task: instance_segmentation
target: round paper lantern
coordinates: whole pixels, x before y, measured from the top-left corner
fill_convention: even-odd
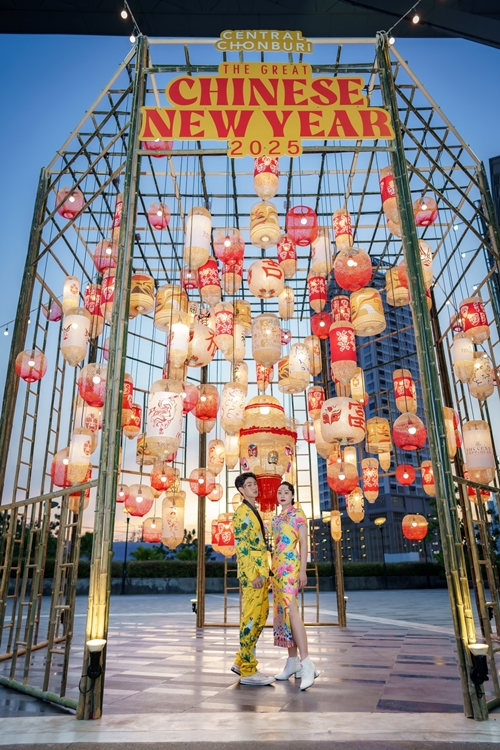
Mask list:
[[[356,352],[354,328],[352,324],[347,322],[332,322],[329,330],[330,344],[331,368],[334,377],[339,380],[342,384],[349,384],[356,371]]]
[[[432,462],[433,461],[428,460],[422,461],[421,468],[422,487],[425,493],[433,498],[436,494],[434,476]]]
[[[170,216],[171,216],[169,207],[161,202],[155,202],[150,205],[147,212],[148,219],[152,227],[156,230],[162,230],[166,228],[170,221]]]
[[[252,326],[252,355],[256,362],[267,368],[271,367],[280,359],[281,353],[281,342],[280,319],[275,315],[271,313],[264,313],[254,318]]]
[[[142,537],[144,542],[153,543],[160,543],[162,540],[162,527],[161,518],[152,517],[145,520],[142,525]]]
[[[184,538],[184,516],[186,493],[182,491],[168,492],[162,502],[162,542],[170,549],[174,549],[180,545]]]
[[[278,215],[276,207],[271,203],[267,201],[263,201],[253,205],[250,211],[250,241],[254,246],[262,248],[268,248],[276,244],[281,234]]]
[[[208,445],[208,467],[215,477],[221,472],[224,466],[225,453],[224,448],[224,442],[219,439],[212,439]]]
[[[225,384],[222,392],[220,414],[220,423],[222,427],[227,434],[234,434],[238,432],[243,425],[244,419],[244,412],[246,397],[246,391],[238,386],[238,384],[229,382]]]
[[[57,300],[50,299],[48,306],[42,305],[42,310],[44,315],[48,321],[53,322],[58,322],[62,317],[62,309]]]
[[[364,495],[368,502],[373,503],[378,498],[379,492],[378,460],[373,458],[367,458],[362,460],[362,467],[363,489]]]
[[[309,297],[309,302],[311,307],[316,313],[320,313],[325,307],[327,300],[327,285],[325,277],[313,272],[310,272],[307,278],[307,282]]]
[[[364,406],[366,405],[366,391],[365,386],[364,373],[362,368],[357,367],[354,375],[351,379],[350,384],[350,394],[352,398],[359,403]]]
[[[102,239],[96,246],[93,257],[94,264],[98,272],[102,273],[110,268],[115,268],[117,264],[118,250],[118,244],[111,239]]]
[[[335,457],[331,462],[330,457],[327,462],[327,481],[331,489],[341,495],[346,495],[353,491],[358,486],[358,476],[356,467],[349,463],[338,463]]]
[[[408,289],[404,286],[402,284],[399,278],[398,268],[394,267],[387,271],[385,277],[386,298],[388,305],[397,307],[406,306],[409,302],[409,296]]]
[[[452,408],[443,406],[443,413],[445,425],[446,436],[448,452],[450,459],[453,459],[457,450],[457,444],[455,432],[455,412]]]
[[[431,225],[436,221],[438,214],[438,208],[435,200],[432,196],[426,195],[414,201],[413,208],[414,217],[416,226],[422,226],[426,227]]]
[[[338,322],[342,321],[351,322],[351,309],[349,296],[345,295],[338,295],[333,298],[331,304],[331,317],[333,322]]]
[[[289,235],[283,234],[277,242],[277,251],[278,261],[284,272],[286,279],[292,278],[295,274],[297,270],[297,256],[295,243]]]
[[[26,350],[18,354],[15,361],[15,369],[18,376],[22,379],[29,383],[39,381],[46,373],[48,363],[44,353],[42,351]]]
[[[278,297],[284,289],[284,273],[282,267],[272,259],[266,258],[253,262],[247,273],[248,286],[251,293],[255,296],[262,299],[268,299],[274,297]]]
[[[467,493],[470,500],[477,505],[478,503],[476,489],[468,485],[467,486]],[[481,489],[479,492],[481,500],[483,504],[487,503],[491,497],[491,492]],[[464,465],[464,479],[469,479],[469,473]]]
[[[128,486],[122,483],[118,485],[117,489],[116,502],[119,503],[124,503],[129,496],[130,492]]]
[[[154,279],[150,276],[146,274],[137,273],[132,275],[131,280],[130,302],[129,313],[130,317],[135,317],[141,314],[145,315],[149,314],[153,311],[155,304],[155,295],[154,297],[155,286]]]
[[[223,496],[224,492],[222,485],[219,483],[215,483],[214,487],[211,492],[207,495],[207,499],[212,502],[219,502]]]
[[[211,306],[215,306],[221,299],[221,288],[218,270],[217,262],[214,257],[209,257],[208,261],[198,269],[198,277],[200,293],[203,302]]]
[[[182,387],[183,385],[183,391],[181,395],[183,399],[183,413],[186,414],[192,411],[196,405],[199,398],[199,392],[197,387],[193,384],[183,380]]]
[[[199,386],[199,398],[193,411],[194,416],[201,421],[210,421],[216,419],[219,408],[219,394],[217,388],[211,384],[203,384]]]
[[[495,389],[493,381],[491,363],[487,354],[479,351],[473,352],[474,360],[474,374],[468,384],[470,395],[480,400],[484,400],[491,396]]]
[[[287,233],[296,244],[302,247],[312,244],[318,234],[318,221],[316,213],[313,209],[305,206],[297,206],[288,210],[286,218],[286,229]]]
[[[154,501],[154,494],[152,490],[149,486],[142,484],[135,484],[130,486],[129,491],[129,496],[125,502],[125,510],[130,516],[139,517],[145,516],[152,508]]]
[[[203,367],[211,362],[217,350],[217,345],[215,341],[215,333],[207,326],[201,323],[194,323],[192,330],[192,336],[189,343],[188,358],[188,365],[191,367]]]
[[[364,501],[363,494],[360,488],[356,487],[346,498],[346,508],[349,518],[355,523],[359,523],[363,521],[364,517]]]
[[[240,444],[239,433],[234,435],[225,435],[224,450],[225,462],[228,469],[234,469],[239,461],[240,453]]]
[[[61,342],[61,353],[66,362],[71,366],[76,366],[85,358],[91,330],[91,317],[87,310],[83,308],[75,308],[71,313],[65,316],[62,327]]]
[[[216,537],[217,541],[217,550],[226,557],[232,557],[235,553],[235,545],[234,534],[232,526],[233,513],[223,513],[218,516]]]
[[[408,464],[400,464],[396,469],[395,475],[398,482],[403,485],[406,486],[413,484],[416,476],[415,470],[413,466]]]
[[[311,253],[311,270],[313,274],[322,275],[326,275],[330,273],[332,269],[332,259],[331,240],[329,231],[327,227],[319,227],[317,235],[312,244]]]
[[[51,481],[53,485],[57,487],[68,488],[72,486],[72,482],[68,479],[69,450],[69,446],[58,451],[54,456],[51,463]]]
[[[85,204],[85,200],[81,191],[77,188],[68,187],[64,187],[57,191],[56,199],[57,213],[66,219],[71,220],[82,210]]]
[[[323,340],[327,339],[329,336],[330,328],[332,321],[331,315],[328,312],[324,311],[323,312],[317,313],[310,317],[311,327],[312,333],[320,339]]]
[[[152,385],[148,403],[147,444],[150,451],[159,458],[164,458],[177,450],[181,442],[183,410],[182,385],[178,380],[156,380]]]
[[[80,396],[88,405],[100,407],[104,405],[105,399],[107,368],[107,364],[103,363],[92,363],[83,367],[80,372],[77,383]]]
[[[239,264],[243,261],[245,244],[242,233],[237,228],[224,228],[216,231],[214,235],[213,242],[214,252],[217,258],[223,263],[228,266],[232,266]]]
[[[154,463],[150,476],[150,483],[153,488],[161,492],[169,490],[180,475],[179,470],[168,465],[165,460],[159,460]]]
[[[465,456],[465,460],[469,474],[469,478],[474,482],[486,484],[492,481],[495,477],[495,470],[496,468],[491,435],[487,422],[480,420],[473,420],[463,423],[463,441]]]
[[[412,541],[419,541],[425,538],[428,528],[428,522],[421,514],[407,514],[402,521],[402,530],[404,537]]]
[[[372,275],[372,265],[370,257],[362,248],[350,247],[349,249],[340,251],[336,257],[333,266],[335,279],[340,288],[352,292],[360,290],[370,282]]]
[[[168,151],[172,150],[174,145],[174,140],[167,141],[159,139],[155,139],[154,141],[143,141],[142,146],[145,150],[153,152],[158,151]],[[165,158],[166,154],[158,153],[151,153],[150,156],[154,158]]]
[[[172,324],[173,313],[181,311],[187,313],[188,303],[188,297],[182,286],[167,284],[159,287],[156,294],[154,320],[154,327],[162,331],[169,332]]]
[[[279,163],[278,158],[276,158],[265,155],[254,159],[254,188],[257,195],[264,201],[273,198],[277,193],[279,182]]]
[[[142,413],[142,408],[139,404],[133,403],[128,421],[123,425],[123,432],[126,437],[130,439],[136,438],[139,433],[141,429]]]
[[[277,491],[282,481],[282,476],[275,474],[257,475],[258,495],[258,502],[260,511],[262,514],[267,513],[271,513],[275,510],[277,503]]]
[[[462,322],[463,331],[466,337],[471,339],[473,343],[480,344],[489,338],[489,329],[483,301],[479,296],[473,296],[462,301],[460,305],[460,314]]]
[[[243,265],[243,261],[238,264],[235,264],[231,266],[223,265],[221,280],[221,285],[225,294],[232,296],[238,292],[242,283]]]
[[[181,269],[180,276],[180,282],[183,289],[188,290],[198,289],[198,276],[197,271],[195,271],[186,266]]]
[[[365,416],[363,407],[357,402],[350,398],[334,397],[325,401],[321,408],[321,425],[322,435],[325,441],[332,443],[337,442],[342,445],[356,444],[362,441],[365,436]]]
[[[335,541],[340,541],[342,536],[341,523],[341,516],[339,511],[332,510],[330,516],[330,527],[332,539]]]
[[[307,395],[307,407],[309,416],[314,420],[319,418],[321,413],[321,409],[325,401],[325,395],[323,386],[313,385],[308,388]]]
[[[421,419],[413,413],[403,413],[397,418],[393,424],[392,434],[395,445],[403,450],[411,451],[419,449],[423,447],[426,441],[426,429]]]
[[[62,302],[61,304],[63,312],[66,315],[76,310],[79,306],[80,282],[76,276],[67,276],[64,281]]]
[[[312,421],[306,421],[302,427],[302,435],[304,440],[309,443],[315,443],[314,422]]]
[[[265,367],[257,363],[256,366],[256,379],[257,387],[259,392],[264,393],[266,390],[270,382],[272,382],[274,377],[274,366],[270,367]]]
[[[283,407],[276,398],[269,396],[258,396],[251,399],[245,407],[244,424],[240,432],[240,456],[243,471],[253,471],[257,476],[264,475],[276,475],[280,477],[287,471],[295,450],[297,435],[296,430],[287,427]]]
[[[474,375],[475,366],[474,349],[473,341],[462,333],[457,333],[453,339],[453,366],[456,377],[463,383],[468,383]]]
[[[334,211],[332,218],[335,241],[338,250],[345,250],[352,246],[353,242],[352,224],[350,215],[346,208],[341,208]]]
[[[71,436],[68,459],[67,476],[72,485],[81,483],[84,481],[90,466],[90,457],[92,450],[93,433],[89,430],[85,428],[75,428]]]
[[[294,292],[292,288],[286,285],[278,297],[278,307],[279,315],[282,320],[288,320],[293,317],[294,311]]]
[[[157,457],[149,448],[146,438],[146,434],[141,434],[137,436],[136,453],[136,463],[140,466],[153,465],[157,459]]]
[[[392,443],[389,423],[386,418],[378,417],[374,417],[367,420],[366,425],[366,452],[378,454],[381,465],[384,470],[388,470],[382,463],[382,455],[392,452]],[[390,466],[390,457],[389,464]]]
[[[380,187],[383,210],[387,220],[389,220],[399,225],[400,219],[396,198],[396,194],[392,166],[385,166],[380,172]]]
[[[318,375],[322,372],[322,360],[320,340],[317,336],[312,335],[306,337],[304,340],[304,344],[308,347],[310,362],[309,372],[314,377]]]
[[[189,482],[191,491],[196,495],[200,497],[205,497],[210,494],[215,487],[216,484],[214,476],[210,470],[205,468],[199,468],[192,470],[189,476]]]
[[[374,336],[384,331],[386,327],[386,323],[381,296],[377,290],[372,288],[364,288],[352,293],[350,298],[352,326],[353,325],[356,336]]]
[[[186,219],[185,230],[184,261],[189,268],[196,271],[208,261],[210,253],[211,234],[212,226],[212,218],[210,212],[206,209],[197,205],[189,211]]]
[[[393,383],[396,408],[402,413],[408,412],[413,413],[417,413],[417,398],[415,385],[410,371],[406,369],[398,369],[393,372]]]

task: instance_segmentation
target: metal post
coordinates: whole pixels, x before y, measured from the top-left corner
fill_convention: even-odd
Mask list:
[[[197,601],[196,618],[196,628],[203,628],[205,623],[205,539],[206,517],[206,497],[198,497],[198,513],[197,534],[198,544],[197,567],[197,578],[196,597]],[[206,433],[200,433],[199,442],[199,459],[198,464],[200,468],[206,468]],[[202,367],[201,372],[200,385],[206,384],[208,376],[207,367]]]
[[[137,206],[137,190],[140,173],[140,158],[137,154],[139,143],[140,109],[145,99],[145,69],[147,58],[147,43],[144,37],[138,36],[135,61],[135,74],[132,99],[123,195],[123,209],[119,240],[118,259],[116,270],[114,304],[112,318],[108,365],[108,372],[114,373],[115,377],[107,379],[96,502],[94,538],[90,571],[90,582],[85,640],[107,637],[111,582],[112,547],[119,468],[118,464],[121,441],[121,413],[128,327],[130,287]],[[85,646],[82,670],[82,688],[90,692],[80,695],[77,719],[94,719],[101,717],[105,671],[106,646],[102,653],[102,675],[95,682],[92,689],[87,675],[88,651]]]
[[[395,134],[394,147],[391,157],[395,186],[401,221],[403,245],[414,325],[417,354],[420,372],[428,435],[436,488],[436,501],[446,575],[455,635],[465,714],[477,720],[485,720],[488,716],[486,701],[478,698],[475,688],[469,677],[472,664],[468,643],[474,643],[476,639],[475,630],[462,542],[452,507],[455,503],[455,493],[447,447],[443,413],[434,347],[426,301],[425,290],[416,229],[411,209],[412,199],[406,167],[406,162],[395,87],[390,61],[388,40],[386,33],[378,33],[377,38],[377,57],[380,73],[380,83],[384,105],[390,113]]]
[[[386,590],[388,587],[388,579],[386,562],[385,557],[385,552],[384,533],[384,529],[383,525],[379,525],[379,529],[381,533],[382,552],[383,560],[384,583]]]
[[[124,559],[122,571],[121,595],[125,595],[126,591],[125,592],[126,577],[127,555],[128,541],[130,518],[130,516],[127,516],[126,521],[126,534],[124,554]]]

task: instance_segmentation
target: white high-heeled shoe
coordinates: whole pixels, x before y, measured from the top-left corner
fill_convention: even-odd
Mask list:
[[[308,688],[313,685],[315,678],[318,674],[315,669],[314,665],[308,656],[301,662],[302,672],[302,678],[300,686],[300,690],[304,690]]]
[[[294,673],[297,678],[301,678],[302,672],[299,657],[288,657],[285,666],[283,670],[280,674],[275,675],[276,680],[288,680]]]

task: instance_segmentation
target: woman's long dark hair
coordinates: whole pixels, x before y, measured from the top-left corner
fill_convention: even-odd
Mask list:
[[[291,483],[287,481],[283,481],[279,486],[278,488],[284,485],[291,491],[292,495],[292,504],[293,506],[295,501],[294,499],[295,495],[295,491],[294,487]]]

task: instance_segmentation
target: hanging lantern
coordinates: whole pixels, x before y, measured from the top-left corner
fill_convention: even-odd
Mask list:
[[[401,464],[396,467],[396,471],[395,473],[396,479],[401,485],[406,486],[413,484],[416,476],[415,470],[413,466],[408,464]]]
[[[213,242],[214,252],[217,258],[224,264],[228,266],[232,266],[243,263],[245,243],[242,233],[237,228],[224,228],[216,231],[214,235]]]
[[[321,419],[319,418],[314,420],[314,434],[315,438],[314,441],[317,453],[323,458],[326,459],[329,457],[332,451],[332,444],[324,440],[322,433],[321,424]]]
[[[123,206],[123,193],[118,193],[115,200],[115,211],[113,221],[111,226],[112,232],[112,236],[113,242],[118,243],[120,234],[121,221]]]
[[[78,396],[75,400],[74,421],[74,428],[81,427],[90,430],[95,435],[102,426],[102,412],[100,408],[96,406],[91,406],[83,401],[82,397]]]
[[[331,240],[329,231],[327,227],[319,227],[317,235],[312,244],[311,253],[311,272],[316,275],[326,275],[330,273],[332,269],[332,259]]]
[[[350,398],[334,397],[325,401],[321,408],[321,429],[324,440],[330,443],[337,442],[342,445],[356,444],[362,441],[365,436],[365,416],[363,407],[357,402]]]
[[[51,463],[51,481],[53,485],[57,487],[68,488],[72,486],[72,482],[68,479],[69,450],[69,446],[58,451],[54,456]]]
[[[349,518],[355,523],[359,523],[363,521],[364,517],[364,501],[363,494],[360,488],[356,487],[346,498],[346,508]]]
[[[220,423],[222,427],[227,434],[234,434],[238,432],[243,425],[246,396],[246,391],[238,386],[238,384],[229,382],[225,384],[222,392],[220,414]]]
[[[114,299],[115,285],[115,268],[110,268],[104,272],[101,287],[101,301],[100,310],[102,315],[109,324],[111,321]]]
[[[208,261],[210,253],[212,222],[211,214],[208,210],[202,207],[196,206],[191,209],[187,215],[185,229],[184,262],[192,271],[196,271]]]
[[[374,336],[384,331],[386,327],[386,323],[381,296],[377,290],[372,288],[364,288],[352,293],[350,299],[352,322],[356,336]]]
[[[309,416],[314,420],[318,419],[321,414],[321,409],[325,401],[324,387],[316,385],[311,385],[307,392],[307,408]]]
[[[193,412],[194,416],[201,421],[210,421],[216,419],[219,408],[219,394],[217,389],[214,385],[208,384],[203,384],[199,386],[199,398]]]
[[[231,266],[223,265],[221,280],[221,285],[225,294],[232,296],[238,292],[242,283],[243,266],[243,262]]]
[[[453,366],[456,377],[463,383],[468,383],[473,377],[475,373],[474,348],[473,341],[462,333],[457,333],[453,339]]]
[[[334,381],[335,390],[336,396],[350,398],[350,381],[348,384],[344,384],[334,378],[333,371],[332,373],[332,378]]]
[[[64,187],[57,191],[56,199],[57,213],[67,220],[73,219],[83,208],[85,204],[85,200],[81,191],[77,188],[68,187]]]
[[[134,273],[131,278],[131,288],[130,297],[129,316],[133,318],[140,314],[147,315],[151,313],[155,306],[155,294],[154,296],[155,286],[154,280],[150,275],[139,273]]]
[[[116,502],[121,504],[125,502],[129,496],[130,492],[128,486],[122,483],[117,486]]]
[[[105,363],[92,363],[83,367],[80,372],[77,383],[80,396],[86,403],[92,406],[102,407],[105,401],[107,366]]]
[[[198,273],[199,287],[202,301],[211,306],[215,306],[221,299],[221,288],[218,270],[217,262],[214,257],[209,257],[208,261],[198,269]]]
[[[103,357],[105,361],[108,361],[109,357],[109,349],[110,339],[111,338],[107,337],[104,342],[102,348]]]
[[[70,366],[76,366],[85,358],[91,330],[91,315],[83,308],[75,308],[70,314],[66,315],[63,322],[61,340],[61,353],[63,357]]]
[[[335,211],[332,216],[333,228],[336,246],[339,251],[347,249],[353,245],[352,223],[350,215],[346,208],[340,208]]]
[[[96,338],[101,334],[104,328],[104,318],[101,312],[102,289],[100,284],[91,284],[86,287],[84,295],[84,308],[91,314],[91,338]]]
[[[366,394],[364,374],[362,368],[357,367],[355,373],[350,382],[350,392],[351,398],[359,403],[364,406],[366,405]]]
[[[288,364],[290,383],[293,387],[293,391],[286,391],[289,392],[298,393],[304,391],[309,384],[310,378],[310,360],[309,349],[305,344],[299,343],[295,343],[291,346],[288,360]]]
[[[180,282],[183,289],[188,290],[198,289],[198,276],[197,271],[192,270],[188,266],[184,266],[181,270],[180,275]]]
[[[472,378],[468,384],[470,395],[482,401],[491,396],[494,391],[494,385],[490,360],[487,354],[479,351],[473,352],[474,360],[474,373]]]
[[[192,330],[192,335],[189,343],[188,356],[188,365],[191,367],[201,367],[205,366],[211,362],[217,350],[217,345],[215,341],[215,333],[207,326],[201,323],[194,323]]]
[[[327,300],[327,285],[325,277],[313,272],[309,272],[307,279],[310,306],[316,313],[320,313],[325,307]]]
[[[391,453],[389,452],[379,453],[379,457],[380,467],[381,467],[383,471],[388,471],[390,467],[391,463]]]
[[[464,333],[466,337],[471,339],[473,343],[480,344],[489,338],[490,333],[483,301],[480,296],[473,296],[462,301],[460,305],[460,314]]]
[[[399,278],[398,267],[394,267],[386,272],[385,279],[386,299],[388,305],[399,307],[407,305],[409,302],[409,293],[407,288],[403,286]]]
[[[427,242],[419,239],[419,250],[425,288],[427,292],[432,285],[433,280],[432,261],[433,261],[431,249]],[[399,281],[402,286],[408,289],[408,284],[406,264],[404,258],[398,265],[397,269]]]
[[[413,208],[414,217],[416,226],[422,226],[426,227],[431,225],[436,221],[438,214],[438,208],[435,199],[431,196],[426,195],[414,201]]]
[[[421,466],[421,470],[422,486],[424,491],[428,496],[435,497],[436,493],[432,461],[428,460],[422,462]]]
[[[145,434],[139,434],[137,438],[136,451],[136,462],[139,466],[154,465],[158,457],[149,449]]]
[[[273,198],[277,193],[279,182],[279,163],[278,158],[274,158],[269,156],[264,155],[254,159],[254,189],[257,195],[264,201]]]
[[[261,299],[268,299],[274,297],[278,297],[284,289],[284,272],[280,265],[274,260],[267,258],[253,262],[247,273],[248,286],[251,293],[255,296]]]
[[[342,536],[341,525],[341,518],[340,511],[336,510],[332,510],[330,516],[330,527],[332,539],[335,541],[340,541]]]
[[[305,206],[297,206],[288,210],[286,218],[286,227],[287,233],[298,246],[305,247],[312,244],[318,235],[318,221],[316,213],[313,209]]]
[[[48,321],[53,322],[58,322],[62,317],[62,309],[57,300],[51,298],[49,302],[48,306],[42,305],[42,310],[44,315]]]
[[[144,542],[151,543],[160,543],[162,540],[162,525],[161,518],[152,517],[145,520],[142,525],[142,537]]]
[[[170,210],[168,206],[160,202],[153,202],[148,209],[148,219],[153,229],[158,230],[162,230],[166,228],[170,221]]]
[[[222,485],[219,483],[215,483],[213,490],[207,495],[207,499],[212,502],[218,502],[222,499],[224,492]]]
[[[332,320],[331,316],[328,312],[325,311],[312,315],[310,320],[312,333],[320,339],[324,340],[328,338]]]
[[[256,380],[257,386],[259,393],[264,393],[266,390],[270,382],[272,382],[274,377],[274,366],[268,367],[264,367],[263,365],[256,363]]]
[[[313,421],[306,421],[302,427],[302,435],[304,440],[310,444],[315,442],[314,423]]]
[[[38,381],[45,375],[48,363],[44,353],[42,351],[26,350],[18,354],[15,361],[15,369],[18,376],[26,382],[31,383]]]
[[[180,475],[179,470],[168,465],[165,460],[156,460],[150,474],[150,483],[152,488],[161,492],[169,490],[173,485],[176,479],[178,479]]]
[[[392,434],[395,445],[400,448],[407,451],[416,450],[422,448],[426,441],[426,429],[421,419],[413,413],[403,413],[397,418],[393,424]]]
[[[280,320],[277,316],[271,313],[265,313],[254,318],[252,326],[252,351],[253,357],[257,363],[269,368],[273,366],[279,359],[281,355],[281,343]]]
[[[189,482],[191,491],[196,495],[200,497],[205,497],[210,494],[215,487],[216,484],[214,476],[210,470],[205,468],[199,468],[192,470],[189,476]]]
[[[304,340],[304,344],[308,347],[309,353],[309,360],[310,364],[309,371],[314,378],[322,372],[322,360],[320,340],[317,336],[312,335],[306,337]]]
[[[413,413],[417,413],[417,398],[415,385],[410,371],[406,369],[398,369],[393,372],[393,383],[396,409],[402,413],[408,412]]]
[[[216,423],[216,419],[211,419],[203,420],[195,417],[195,424],[196,428],[200,434],[207,434],[211,432],[214,428]]]
[[[146,150],[153,152],[158,151],[168,151],[172,150],[174,145],[174,141],[167,141],[159,139],[155,139],[154,141],[142,141],[142,147]],[[158,153],[151,153],[150,156],[154,158],[165,158],[166,154]]]
[[[359,290],[366,286],[371,280],[372,274],[372,265],[370,257],[365,251],[360,248],[352,247],[338,253],[335,259],[333,266],[335,279],[340,288],[349,291],[354,292]]]
[[[327,465],[327,481],[329,486],[332,490],[340,495],[346,495],[353,491],[358,485],[358,476],[356,467],[349,463],[338,462],[336,454],[328,456]]]
[[[389,423],[386,418],[378,417],[367,419],[366,428],[367,433],[366,440],[366,452],[378,454],[381,465],[384,470],[387,470],[382,463],[382,455],[392,452],[392,443]],[[390,465],[390,457],[389,462]]]
[[[378,468],[379,464],[377,459],[371,458],[367,458],[362,460],[362,467],[363,489],[364,495],[368,502],[372,503],[375,502],[379,494],[379,481]]]
[[[282,320],[288,320],[293,317],[294,311],[294,292],[292,288],[286,285],[278,297],[278,307],[279,315]]]
[[[235,319],[235,323],[243,326],[247,334],[252,329],[252,323],[251,306],[249,302],[245,300],[235,300],[233,303]]]
[[[123,432],[126,437],[130,439],[136,438],[139,433],[141,429],[142,413],[142,408],[139,404],[133,403],[131,409],[131,413],[127,422],[128,423],[123,424]]]
[[[401,223],[396,198],[396,194],[392,166],[385,166],[380,172],[380,189],[383,209],[386,219],[397,224]]]
[[[217,518],[211,521],[211,544],[213,552],[219,552],[218,540],[219,542],[219,534]]]
[[[190,337],[191,333],[189,319],[189,314],[181,311],[177,311],[171,310],[170,330],[167,342],[167,362],[169,366],[169,373],[172,378],[172,373],[170,369],[183,367],[189,355],[189,351]]]
[[[178,380],[156,380],[152,385],[148,403],[147,444],[150,451],[159,458],[164,458],[177,450],[181,442],[183,409],[182,385]]]
[[[221,472],[224,466],[225,453],[224,448],[224,442],[219,439],[212,439],[208,445],[208,467],[215,477]]]
[[[233,305],[229,302],[219,302],[215,308],[215,340],[218,347],[225,353],[229,352],[233,348],[234,328],[234,318]]]
[[[67,276],[64,281],[62,302],[61,304],[63,312],[65,316],[79,308],[80,282],[76,276]]]
[[[118,250],[118,244],[112,239],[103,239],[96,246],[93,257],[94,264],[98,272],[102,273],[110,268],[115,268],[117,264]]]
[[[457,444],[455,432],[455,410],[449,407],[443,406],[443,412],[447,444],[448,452],[450,459],[453,459],[456,454],[457,448]]]
[[[169,332],[172,322],[172,314],[179,311],[187,313],[188,305],[188,297],[182,286],[167,284],[159,287],[156,294],[154,320],[154,327],[162,331]]]
[[[90,457],[92,450],[93,433],[89,430],[85,428],[75,428],[71,436],[69,451],[69,460],[67,470],[67,476],[72,485],[81,483],[84,481],[90,466]]]
[[[351,308],[349,295],[338,295],[333,298],[331,304],[331,317],[333,322],[339,322],[341,321],[352,322],[351,317]]]
[[[426,537],[428,528],[428,522],[421,514],[407,514],[402,521],[402,532],[405,537],[406,538],[412,541],[420,541]]]
[[[81,508],[81,491],[74,493],[69,494],[68,499],[68,510],[76,514],[84,511],[88,507],[90,498],[90,488],[86,488],[83,493],[83,505]],[[85,477],[83,481],[87,482],[91,481],[92,477],[92,470],[93,469],[89,468]]]
[[[152,489],[146,485],[142,484],[135,484],[130,486],[129,491],[129,496],[125,502],[125,510],[130,516],[139,517],[145,516],[152,508],[154,501],[154,494]]]
[[[250,240],[253,245],[260,248],[269,248],[276,244],[281,234],[277,209],[273,203],[267,201],[263,201],[253,205],[250,211]]]
[[[297,255],[295,242],[293,240],[289,235],[283,234],[277,242],[277,251],[278,261],[284,272],[286,279],[293,278],[297,270]]]
[[[224,450],[225,462],[228,469],[234,469],[239,461],[240,453],[240,442],[239,433],[234,435],[225,435]]]
[[[357,469],[357,452],[355,446],[346,446],[343,451],[343,462],[352,464]]]
[[[330,345],[331,367],[333,376],[343,384],[349,384],[356,371],[356,352],[354,328],[352,324],[347,322],[332,322],[330,328],[329,334],[330,340]]]
[[[465,456],[465,460],[469,474],[469,478],[473,481],[478,483],[487,484],[495,479],[495,472],[496,468],[491,435],[487,422],[480,420],[473,420],[463,423],[463,441]]]
[[[235,553],[235,545],[234,534],[232,526],[233,513],[223,513],[218,515],[217,526],[218,551],[226,557],[232,557]]]
[[[183,393],[181,394],[183,399],[183,413],[186,414],[191,412],[195,407],[198,401],[199,397],[199,392],[197,386],[184,380],[183,384]]]
[[[467,493],[469,498],[474,504],[478,504],[476,489],[467,484]],[[481,502],[484,504],[488,502],[491,498],[491,492],[482,489],[479,491]],[[464,466],[464,479],[469,479],[469,474],[466,468]]]
[[[162,541],[168,548],[173,550],[181,544],[184,538],[184,514],[186,493],[181,491],[167,493],[162,503]]]
[[[231,380],[239,385],[239,387],[243,389],[247,392],[248,388],[248,366],[246,362],[242,361],[238,362],[235,362],[232,367],[232,375]]]

